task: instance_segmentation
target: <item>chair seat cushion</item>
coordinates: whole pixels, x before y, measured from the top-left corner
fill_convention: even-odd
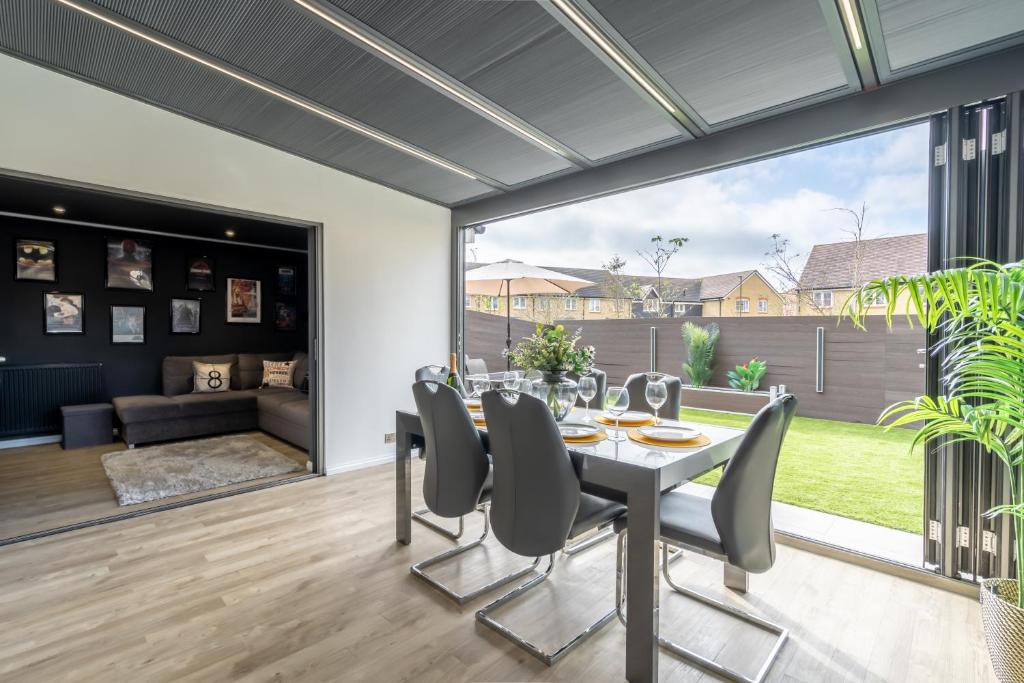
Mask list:
[[[214,415],[241,412],[256,411],[256,402],[254,397],[251,393],[244,391],[227,391],[215,393],[200,393],[186,394],[173,397],[169,399],[180,407],[180,417],[186,417]]]
[[[484,503],[490,500],[493,489],[493,466],[489,470],[482,488],[479,500],[480,503]]]
[[[711,508],[711,499],[683,492],[673,492],[661,495],[660,512],[661,537],[671,542],[708,551],[721,555],[726,554],[713,519]],[[624,516],[615,521],[615,532],[621,531],[626,528],[628,517]]]
[[[568,537],[572,538],[608,523],[623,515],[626,511],[626,506],[616,502],[581,492],[579,507]]]
[[[257,396],[259,411],[266,414],[301,425],[309,424],[310,418],[310,404],[308,395],[302,393],[295,389],[285,388],[275,392],[267,392],[274,387],[267,387],[260,390]]]

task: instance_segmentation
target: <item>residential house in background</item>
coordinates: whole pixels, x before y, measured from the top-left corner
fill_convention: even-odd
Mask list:
[[[857,287],[871,280],[902,274],[918,274],[927,272],[927,235],[922,233],[856,241],[819,244],[813,247],[801,274],[799,287],[787,292],[787,314],[802,315],[835,315]],[[884,298],[879,298],[869,310],[869,314],[884,314],[888,305]],[[905,297],[897,303],[897,310],[903,310],[906,303]]]
[[[683,278],[617,275],[601,269],[571,268],[556,266],[542,266],[547,269],[595,282],[571,295],[521,295],[511,297],[511,317],[548,324],[560,320],[690,317],[776,316],[783,315],[784,298],[758,270],[752,270],[695,278]],[[465,309],[505,316],[506,297],[471,295],[466,297]],[[485,264],[469,263],[467,271]]]

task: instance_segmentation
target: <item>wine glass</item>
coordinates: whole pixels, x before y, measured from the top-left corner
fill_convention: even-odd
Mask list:
[[[592,376],[587,375],[580,378],[578,385],[578,394],[581,399],[585,401],[586,411],[584,421],[590,421],[589,403],[596,397],[598,389],[596,379]]]
[[[482,393],[490,389],[490,379],[485,375],[481,375],[474,375],[469,379],[473,390],[473,397],[480,398],[482,397]]]
[[[609,440],[614,441],[626,441],[626,436],[621,431],[619,419],[628,409],[630,401],[629,393],[626,387],[621,386],[607,388],[605,408],[608,412],[614,415],[616,419],[615,432],[609,436]]]
[[[661,407],[666,403],[668,396],[667,387],[664,381],[660,380],[648,381],[645,390],[645,396],[648,403],[654,410],[655,423],[660,422],[659,413]]]
[[[515,371],[506,371],[503,375],[503,385],[505,389],[513,390],[518,389],[519,373]]]

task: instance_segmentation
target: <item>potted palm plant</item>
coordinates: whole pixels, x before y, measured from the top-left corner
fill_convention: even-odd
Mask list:
[[[1024,681],[1024,551],[1024,352],[1024,263],[1004,265],[981,260],[967,267],[914,276],[903,276],[871,281],[853,294],[844,309],[856,326],[863,328],[867,307],[884,296],[887,302],[886,321],[891,327],[898,300],[905,298],[907,320],[912,324],[915,319],[930,331],[941,333],[941,372],[946,391],[944,395],[924,396],[890,406],[879,419],[890,428],[920,422],[914,444],[942,439],[948,443],[973,442],[1004,464],[1010,490],[1010,503],[988,510],[986,516],[1009,515],[1014,526],[1016,577],[1011,579],[983,579],[981,593],[983,627],[993,667],[1000,681]]]

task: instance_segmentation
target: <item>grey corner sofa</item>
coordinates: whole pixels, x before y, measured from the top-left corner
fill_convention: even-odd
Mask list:
[[[199,356],[168,356],[163,359],[162,368],[163,395],[116,396],[113,404],[123,440],[131,447],[137,444],[215,434],[260,429],[304,449],[309,450],[311,436],[310,405],[307,394],[299,390],[309,366],[307,354],[303,352],[247,353]],[[193,393],[193,361],[208,363],[231,363],[230,391],[215,393]],[[261,387],[264,360],[281,361],[296,360],[292,387]]]

